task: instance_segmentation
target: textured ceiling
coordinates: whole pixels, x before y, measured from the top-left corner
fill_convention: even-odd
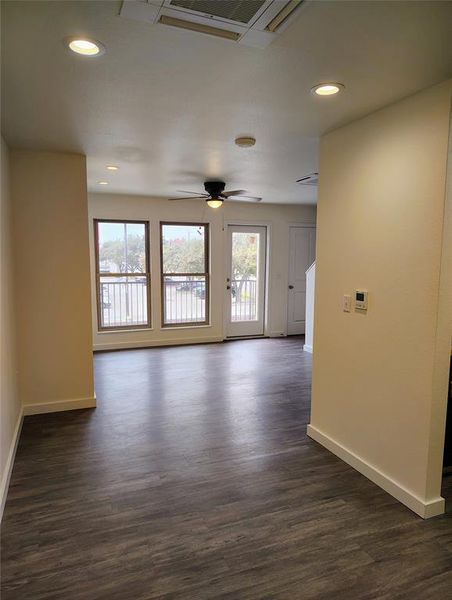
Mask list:
[[[452,2],[321,1],[308,3],[294,23],[265,50],[251,48],[196,33],[119,18],[120,2],[94,1],[23,2],[16,0],[2,2],[2,131],[10,146],[86,153],[88,160],[88,182],[90,190],[163,196],[175,194],[176,189],[201,189],[205,177],[225,178],[229,188],[244,188],[270,202],[293,203],[315,203],[315,188],[298,186],[294,180],[318,169],[318,138],[322,133],[423,88],[452,76]],[[107,54],[91,60],[67,52],[62,41],[66,36],[86,34],[105,43]],[[309,92],[312,85],[324,80],[340,81],[346,85],[345,93],[333,98],[316,98]],[[237,135],[254,135],[258,143],[251,149],[239,149],[232,142]],[[104,166],[110,162],[121,166],[117,173],[108,173]],[[106,178],[111,184],[102,188],[96,181]]]

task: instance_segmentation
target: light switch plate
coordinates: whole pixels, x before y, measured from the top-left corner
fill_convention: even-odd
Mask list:
[[[346,312],[350,312],[351,310],[351,295],[345,294],[343,297],[343,311]]]

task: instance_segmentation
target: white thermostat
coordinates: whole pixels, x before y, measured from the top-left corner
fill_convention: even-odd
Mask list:
[[[368,292],[366,291],[360,290],[356,290],[355,293],[355,308],[358,310],[366,311],[368,307]]]

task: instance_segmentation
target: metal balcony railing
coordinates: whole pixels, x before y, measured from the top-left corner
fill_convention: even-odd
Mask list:
[[[114,327],[125,327],[148,326],[148,304],[146,279],[137,281],[118,281],[100,282],[101,327],[105,328]],[[183,278],[165,279],[163,287],[164,307],[164,320],[167,325],[172,324],[206,322],[206,280]],[[257,280],[245,279],[236,279],[231,281],[231,321],[252,321],[257,319]]]
[[[257,281],[249,279],[235,279],[231,281],[231,321],[252,321],[257,320]]]
[[[148,310],[147,287],[146,280],[141,280],[137,281],[118,281],[100,282],[100,289],[99,287],[101,310],[101,327],[132,327],[141,325],[146,326],[148,323]]]
[[[204,323],[206,320],[206,284],[205,280],[199,278],[195,280],[187,277],[173,277],[164,279],[164,323],[167,325],[185,323]]]

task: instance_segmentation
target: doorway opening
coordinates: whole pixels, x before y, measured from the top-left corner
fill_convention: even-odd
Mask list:
[[[287,335],[300,335],[305,334],[306,320],[306,272],[315,260],[316,229],[314,225],[289,226],[289,265],[288,308]]]

